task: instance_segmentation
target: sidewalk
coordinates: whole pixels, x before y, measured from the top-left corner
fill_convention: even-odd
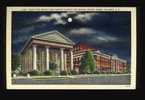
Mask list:
[[[34,79],[37,78],[35,79],[40,78],[59,78],[57,79],[62,78],[87,78],[91,77],[104,76],[118,76],[131,75],[129,74],[84,74],[80,75],[68,75],[54,76],[29,76],[31,77],[23,76],[18,76],[11,78],[14,79]]]

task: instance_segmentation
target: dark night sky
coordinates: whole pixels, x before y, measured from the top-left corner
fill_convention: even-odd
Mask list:
[[[13,49],[13,53],[19,53],[24,44],[29,37],[35,34],[39,34],[45,32],[53,30],[56,30],[62,33],[76,43],[79,42],[84,42],[96,48],[105,52],[113,54],[117,54],[120,57],[126,59],[130,62],[131,38],[130,40],[131,30],[130,13],[128,12],[88,12],[90,13],[84,12],[33,12],[13,12],[12,18],[13,28],[12,32],[13,39],[12,43]],[[72,18],[72,22],[68,22],[68,18]]]

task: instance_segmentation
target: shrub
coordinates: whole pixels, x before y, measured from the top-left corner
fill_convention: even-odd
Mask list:
[[[100,74],[100,72],[98,71],[94,71],[93,74]]]
[[[52,75],[52,71],[50,70],[48,70],[44,72],[44,75]]]
[[[105,74],[109,74],[111,72],[107,72],[106,70]]]
[[[104,71],[102,71],[101,74],[106,74],[106,72]]]
[[[24,73],[23,71],[19,71],[18,75],[22,76],[20,75],[22,75],[23,77]]]
[[[62,71],[61,70],[60,75],[67,75],[67,72],[66,71]]]
[[[21,75],[26,76],[27,76],[28,73],[24,73]]]
[[[116,72],[116,74],[121,74],[121,72]]]
[[[33,70],[33,71],[28,72],[31,76],[40,75],[42,74],[37,70]]]
[[[113,71],[112,73],[111,71],[111,74],[115,74],[117,73]]]
[[[16,76],[17,74],[14,70],[11,74],[12,77],[15,73]]]
[[[72,74],[70,71],[66,73],[69,75],[73,75]]]
[[[71,70],[71,74],[73,75],[77,75],[77,71],[75,70]]]

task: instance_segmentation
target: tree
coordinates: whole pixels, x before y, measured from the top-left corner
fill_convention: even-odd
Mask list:
[[[20,55],[18,54],[14,55],[12,57],[12,71],[15,71],[19,66],[20,68]]]
[[[127,63],[125,72],[128,73],[132,72],[131,71],[130,65],[131,64]]]
[[[83,56],[81,60],[80,71],[81,75],[82,74],[94,73],[96,70],[96,65],[94,57],[91,51],[90,50],[86,51],[86,52]]]

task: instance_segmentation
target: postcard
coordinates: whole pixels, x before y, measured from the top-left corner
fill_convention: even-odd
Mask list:
[[[7,7],[6,14],[6,80],[6,85],[7,89],[27,89],[25,90],[33,89],[37,90],[42,89],[46,90],[53,89],[83,89],[90,89],[94,90],[101,89],[105,90],[120,89],[128,90],[132,89],[136,89],[136,34],[136,7],[22,7]]]

